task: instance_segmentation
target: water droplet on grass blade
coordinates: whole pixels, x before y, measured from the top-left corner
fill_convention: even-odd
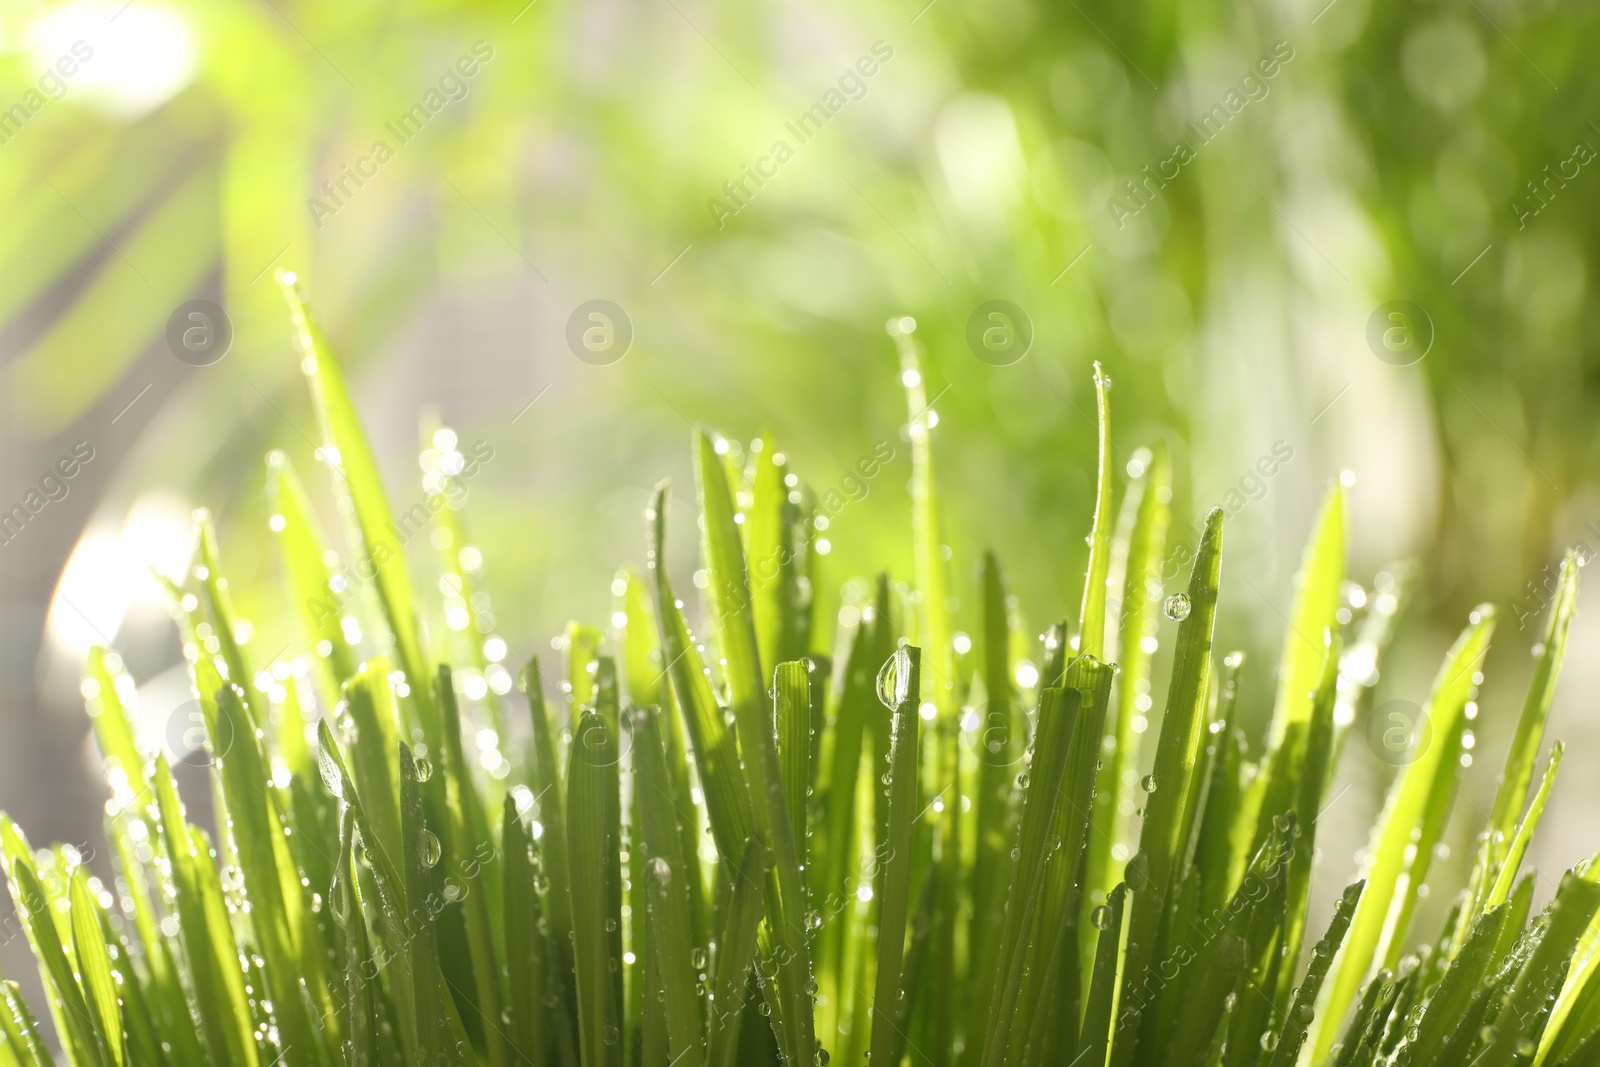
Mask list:
[[[429,830],[423,829],[420,836],[421,859],[424,868],[433,868],[439,861],[442,854],[442,847],[437,837]]]
[[[1166,598],[1163,604],[1163,611],[1167,618],[1180,622],[1184,620],[1190,615],[1192,608],[1191,600],[1187,594],[1181,592],[1172,594]]]

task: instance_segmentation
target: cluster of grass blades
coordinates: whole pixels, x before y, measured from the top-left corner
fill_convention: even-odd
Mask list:
[[[1109,458],[1107,383],[1096,371],[1100,461],[1079,618],[1049,628],[1040,665],[1026,664],[998,561],[982,560],[971,637],[954,630],[918,345],[909,321],[891,322],[908,394],[915,574],[902,586],[881,577],[832,621],[813,609],[820,555],[808,498],[769,439],[742,449],[695,434],[704,595],[699,644],[661,556],[670,500],[663,485],[648,512],[648,572],[618,576],[613,631],[571,624],[556,669],[528,659],[515,702],[505,654],[443,481],[427,483],[442,602],[420,597],[340,370],[290,284],[294,342],[311,387],[355,566],[339,568],[285,459],[272,457],[268,489],[304,655],[261,663],[241,635],[209,522],[201,515],[195,566],[171,592],[209,739],[215,827],[189,822],[166,757],[131,725],[133,687],[111,651],[91,656],[84,688],[112,791],[106,826],[113,862],[96,877],[70,848],[34,851],[11,821],[0,822],[4,873],[42,976],[59,1055],[76,1067],[371,1067],[382,1064],[619,1067],[839,1064],[1052,1067],[1600,1064],[1600,868],[1572,869],[1537,917],[1522,861],[1559,764],[1559,745],[1534,775],[1575,599],[1578,560],[1568,557],[1471,879],[1427,948],[1410,923],[1458,785],[1494,612],[1480,608],[1447,656],[1368,849],[1362,881],[1316,890],[1337,904],[1325,933],[1306,930],[1318,817],[1347,732],[1363,718],[1396,611],[1395,594],[1347,595],[1342,490],[1333,488],[1304,557],[1267,737],[1252,743],[1235,724],[1241,659],[1212,645],[1224,543],[1221,512],[1205,517],[1185,590],[1163,594],[1171,476],[1163,453],[1141,450],[1119,480]],[[0,1067],[39,1067],[56,1060],[14,982],[1,985]],[[1152,650],[1170,634],[1176,645],[1162,712],[1150,690]],[[1160,722],[1149,775],[1137,750],[1147,711]]]

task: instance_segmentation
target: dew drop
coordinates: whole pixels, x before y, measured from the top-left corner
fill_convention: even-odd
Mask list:
[[[424,868],[432,868],[439,862],[442,852],[441,844],[436,836],[429,830],[423,829],[420,840],[421,846],[421,860]]]
[[[1158,780],[1154,774],[1149,774],[1142,778],[1140,784],[1142,789],[1147,793],[1154,793],[1158,787]]]
[[[1109,908],[1105,905],[1098,905],[1091,912],[1091,920],[1093,924],[1097,929],[1104,930],[1109,928],[1111,924],[1111,913]]]
[[[1192,608],[1191,601],[1187,594],[1179,592],[1172,594],[1166,598],[1163,604],[1163,610],[1166,617],[1172,620],[1181,622],[1190,615]]]
[[[419,757],[414,760],[413,767],[415,780],[420,783],[428,782],[431,778],[433,773],[433,768],[431,763],[427,758]]]

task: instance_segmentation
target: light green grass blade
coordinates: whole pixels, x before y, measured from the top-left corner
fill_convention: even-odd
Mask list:
[[[682,718],[696,757],[712,835],[720,854],[725,858],[743,854],[745,840],[756,832],[756,819],[750,788],[746,782],[735,737],[716,698],[705,664],[684,617],[681,602],[676,599],[663,559],[667,497],[666,482],[658,486],[649,512],[650,540],[649,568],[654,579],[657,615],[661,629],[662,648]]]
[[[17,983],[7,980],[0,983],[0,1031],[4,1034],[7,1046],[15,1057],[19,1067],[54,1067],[54,1060],[45,1044],[36,1021],[24,1002]]]
[[[364,846],[370,851],[375,848],[382,851],[395,871],[400,871],[402,848],[399,772],[393,755],[399,743],[399,727],[388,659],[376,657],[360,670],[346,689],[344,705],[348,722],[347,735],[350,739],[350,769],[360,794],[362,815],[368,824],[362,832]]]
[[[1537,946],[1522,967],[1492,1022],[1493,1038],[1475,1063],[1476,1067],[1506,1067],[1513,1062],[1527,1063],[1529,1046],[1534,1046],[1540,1037],[1553,1001],[1549,991],[1560,987],[1580,938],[1600,908],[1600,885],[1569,871],[1563,878],[1548,916],[1548,926]]]
[[[596,698],[595,673],[601,639],[600,630],[590,625],[572,621],[567,624],[565,648],[566,658],[566,687],[569,715],[575,722],[580,709],[594,703]]]
[[[778,751],[793,839],[796,843],[797,859],[803,867],[807,862],[807,815],[811,791],[811,717],[810,674],[806,662],[792,661],[776,665],[772,690],[776,719]]]
[[[573,927],[573,950],[579,1024],[579,1043],[584,1067],[620,1067],[622,1060],[622,1006],[617,1000],[613,975],[622,962],[612,956],[612,934],[619,927],[620,917],[611,906],[606,870],[621,844],[609,836],[609,809],[613,800],[607,794],[618,749],[600,712],[591,710],[583,714],[574,729],[568,767],[567,828],[569,895]]]
[[[311,316],[305,297],[289,283],[281,285],[289,305],[293,346],[299,354],[318,417],[322,438],[321,457],[335,473],[335,483],[348,501],[358,553],[357,573],[370,571],[395,645],[395,658],[410,687],[412,701],[430,753],[441,751],[440,725],[432,701],[429,681],[432,675],[420,641],[414,595],[401,536],[375,458],[349,394],[340,364]]]
[[[752,443],[754,471],[750,486],[751,504],[745,512],[746,552],[749,563],[751,606],[761,664],[769,670],[780,661],[784,619],[784,570],[793,558],[786,558],[788,539],[784,516],[788,488],[784,483],[786,470],[770,434],[765,434]]]
[[[1112,510],[1112,469],[1109,420],[1108,382],[1099,362],[1094,362],[1094,377],[1097,417],[1097,486],[1091,532],[1088,539],[1089,553],[1078,618],[1079,653],[1101,659],[1106,657],[1106,628],[1107,586],[1110,567],[1112,525],[1114,521]]]
[[[1269,741],[1271,748],[1279,743],[1289,725],[1311,719],[1313,699],[1323,672],[1323,651],[1317,640],[1325,631],[1338,630],[1337,614],[1345,563],[1344,496],[1342,485],[1336,481],[1326,498],[1296,579],[1296,592],[1278,675],[1279,686]]]
[[[1552,608],[1540,641],[1535,669],[1499,782],[1473,884],[1480,897],[1503,876],[1502,865],[1509,862],[1513,833],[1532,785],[1533,771],[1567,644],[1570,625],[1575,612],[1579,569],[1577,553],[1569,551],[1563,560]]]
[[[327,547],[316,522],[308,496],[285,454],[275,451],[266,457],[269,470],[269,494],[276,518],[272,524],[284,562],[287,586],[306,646],[314,652],[324,699],[332,706],[341,688],[355,673],[355,660],[342,625],[342,618],[352,610],[353,592],[349,597],[336,592],[330,583],[333,576],[325,561]]]
[[[67,945],[71,930],[57,925],[67,918],[64,913],[58,915],[55,902],[41,882],[35,862],[23,836],[8,817],[0,816],[0,856],[16,912],[39,964],[43,984],[52,997],[51,1006],[57,1030],[70,1060],[79,1067],[111,1067],[113,1060],[100,1035],[100,1024],[76,978]]]
[[[1130,862],[1126,876],[1132,892],[1122,1000],[1126,1003],[1156,960],[1163,913],[1175,885],[1176,852],[1184,830],[1182,820],[1207,716],[1207,697],[1221,560],[1223,512],[1215,508],[1207,515],[1187,593],[1190,613],[1180,622],[1167,700],[1146,807],[1138,854]],[[1119,1010],[1111,1055],[1113,1067],[1126,1067],[1134,1058],[1136,1041],[1142,1042],[1141,1027],[1159,1022],[1156,1012],[1132,1013]]]
[[[695,436],[702,516],[703,550],[712,606],[718,618],[717,630],[744,769],[749,785],[757,835],[771,844],[772,874],[766,905],[766,922],[779,955],[777,972],[778,1006],[773,1023],[782,1049],[791,1060],[801,1062],[815,1053],[809,941],[805,927],[806,902],[797,849],[787,808],[772,716],[761,674],[750,605],[749,585],[724,465],[711,439],[698,431]]]
[[[1561,763],[1564,750],[1563,744],[1558,741],[1553,745],[1543,778],[1523,820],[1516,828],[1497,878],[1485,902],[1487,907],[1494,907],[1507,899],[1538,824]]]
[[[1448,653],[1433,686],[1426,712],[1428,731],[1417,731],[1417,738],[1432,737],[1426,751],[1418,751],[1391,786],[1363,875],[1367,883],[1314,1026],[1313,1060],[1325,1058],[1356,994],[1360,990],[1375,959],[1389,966],[1406,934],[1404,919],[1415,896],[1419,865],[1425,865],[1438,838],[1428,839],[1430,829],[1443,822],[1437,810],[1448,807],[1459,771],[1460,742],[1465,723],[1465,709],[1494,627],[1494,610],[1486,605],[1474,611],[1473,620]]]
[[[902,646],[884,666],[878,682],[879,697],[893,714],[888,778],[889,824],[881,855],[884,877],[879,910],[876,975],[874,989],[869,1061],[896,1064],[901,1037],[894,1024],[899,1010],[908,913],[910,902],[913,822],[920,810],[918,761],[921,650],[913,646]]]
[[[76,963],[80,982],[102,1047],[109,1051],[112,1061],[120,1067],[128,1061],[128,1051],[125,1044],[117,984],[113,976],[111,961],[101,927],[99,905],[89,888],[87,872],[81,867],[73,872],[70,891],[70,916],[72,928],[72,956]]]
[[[1121,881],[1124,863],[1112,857],[1113,844],[1128,844],[1129,817],[1120,814],[1121,800],[1131,797],[1134,789],[1123,781],[1125,769],[1138,766],[1138,746],[1143,734],[1134,729],[1134,719],[1142,714],[1140,702],[1148,709],[1152,654],[1146,639],[1153,643],[1159,616],[1161,561],[1170,514],[1171,474],[1165,446],[1158,446],[1153,453],[1141,449],[1132,460],[1140,473],[1131,480],[1120,514],[1112,552],[1113,574],[1122,573],[1122,590],[1113,627],[1117,646],[1107,654],[1121,666],[1115,687],[1115,703],[1108,719],[1108,740],[1096,784],[1097,797],[1088,857],[1084,906],[1086,911],[1098,905],[1114,885]]]
[[[1115,1017],[1126,932],[1126,886],[1120,883],[1110,893],[1105,904],[1100,906],[1092,913],[1090,926],[1098,931],[1095,953],[1081,1030],[1080,1046],[1084,1064],[1101,1067],[1105,1064],[1112,1034],[1112,1021]]]
[[[950,614],[950,582],[946,563],[931,437],[936,418],[927,391],[922,349],[915,335],[915,323],[908,318],[890,319],[887,330],[897,346],[907,403],[912,472],[910,484],[912,540],[917,616],[917,642],[925,650],[922,697],[936,707],[932,741],[934,754],[928,785],[940,803],[924,817],[932,822],[939,871],[931,934],[931,966],[946,979],[931,985],[932,1057],[936,1067],[948,1063],[960,998],[964,995],[955,953],[955,931],[963,887],[959,763],[959,720],[958,675]]]

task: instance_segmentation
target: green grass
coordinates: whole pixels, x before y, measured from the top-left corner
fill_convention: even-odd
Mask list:
[[[488,669],[480,648],[452,673],[440,635],[494,633],[481,608],[419,595],[338,367],[297,293],[287,295],[353,557],[370,584],[329,616],[330,567],[308,494],[280,454],[269,458],[286,593],[301,649],[278,664],[254,661],[235,614],[212,527],[200,516],[196,567],[171,593],[211,743],[215,827],[191,824],[159,747],[135,732],[115,654],[92,654],[84,688],[112,790],[106,827],[115,862],[95,877],[66,848],[34,851],[10,820],[0,821],[4,873],[46,991],[47,1034],[11,982],[0,985],[0,1067],[392,1064],[599,1067],[861,1064],[945,1067],[1600,1064],[1600,868],[1578,865],[1538,916],[1523,859],[1561,759],[1559,743],[1536,774],[1576,593],[1577,559],[1568,557],[1473,871],[1440,930],[1413,929],[1417,901],[1452,808],[1495,612],[1480,607],[1442,663],[1426,708],[1430,729],[1395,777],[1358,882],[1319,882],[1311,858],[1334,767],[1371,694],[1339,668],[1382,654],[1395,606],[1341,614],[1345,503],[1333,488],[1303,562],[1266,737],[1249,741],[1236,726],[1241,659],[1214,644],[1225,535],[1221,511],[1207,515],[1185,588],[1162,595],[1170,468],[1164,453],[1141,450],[1121,486],[1110,460],[1108,384],[1096,368],[1100,461],[1079,616],[1049,628],[1036,684],[1018,683],[1020,642],[1000,561],[981,560],[976,613],[953,618],[920,350],[912,323],[892,322],[910,411],[913,583],[880,581],[839,632],[812,608],[822,573],[811,520],[770,437],[744,467],[709,433],[693,436],[706,600],[693,626],[662,560],[671,491],[660,486],[648,513],[649,574],[619,576],[616,639],[575,621],[560,643],[563,700],[546,702],[546,665],[521,665],[522,706],[463,684]],[[1130,793],[1122,783],[1142,765],[1132,719],[1146,706],[1157,723],[1151,773]],[[1155,635],[1176,641],[1166,696],[1147,703]],[[1313,899],[1335,907],[1325,933],[1305,928]],[[348,613],[375,639],[352,646],[338,618]],[[445,509],[434,519],[457,545],[462,518]],[[478,568],[445,562],[458,590]],[[501,758],[474,759],[490,729]],[[1142,804],[1137,822],[1117,811],[1132,796]]]

